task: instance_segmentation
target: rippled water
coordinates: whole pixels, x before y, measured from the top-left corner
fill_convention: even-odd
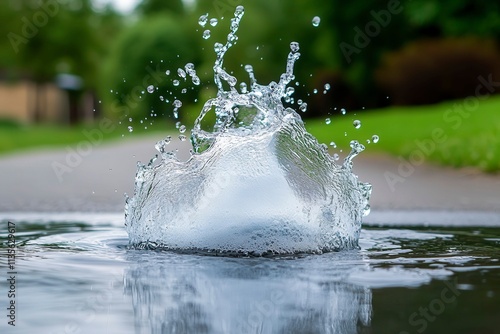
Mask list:
[[[422,226],[426,220],[412,214],[412,222],[393,220],[389,226],[380,222],[392,214],[387,214],[375,217],[373,225],[362,229],[358,249],[322,254],[299,254],[292,256],[254,257],[222,257],[169,251],[129,249],[122,216],[117,214],[101,215],[80,214],[38,215],[3,214],[1,218],[1,310],[0,333],[314,333],[497,333],[500,310],[500,226],[472,227],[468,224],[452,226]],[[16,224],[17,250],[17,324],[15,330],[6,324],[6,227],[9,220]],[[439,220],[457,221],[462,213],[448,213]],[[488,225],[483,216],[476,219],[471,223]]]

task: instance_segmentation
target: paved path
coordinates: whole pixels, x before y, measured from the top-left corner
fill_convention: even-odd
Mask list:
[[[81,156],[81,161],[65,149],[39,150],[0,156],[0,212],[65,212],[69,211],[92,212],[119,212],[123,210],[124,201],[123,193],[133,193],[133,184],[137,161],[147,162],[155,153],[154,144],[161,136],[157,135],[134,139],[122,139],[92,147],[92,152]],[[466,210],[487,211],[500,214],[500,175],[487,175],[470,170],[456,170],[428,165],[419,166],[409,175],[398,175],[398,168],[400,161],[392,157],[380,155],[361,154],[354,162],[355,170],[361,180],[372,183],[374,187],[371,204],[374,211],[387,210]],[[72,163],[72,168],[59,170],[59,178],[54,169],[54,164],[68,166],[67,159]],[[386,179],[387,175],[398,176],[392,187]],[[180,151],[187,152],[190,144],[186,141]],[[77,145],[71,145],[72,150],[77,150]]]

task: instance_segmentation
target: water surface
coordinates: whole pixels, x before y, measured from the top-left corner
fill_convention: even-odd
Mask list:
[[[1,218],[2,266],[1,309],[6,310],[5,295],[7,291],[5,263],[7,234],[5,228],[9,220],[16,224],[17,250],[17,317],[15,330],[8,325],[4,314],[0,326],[1,333],[354,333],[498,333],[498,315],[500,311],[500,226],[472,227],[468,224],[453,226],[425,226],[413,215],[411,224],[393,222],[385,225],[378,221],[362,229],[358,249],[327,253],[320,255],[307,254],[267,257],[225,257],[167,251],[129,249],[127,235],[123,228],[123,216],[116,214],[75,214],[45,215],[3,214]]]

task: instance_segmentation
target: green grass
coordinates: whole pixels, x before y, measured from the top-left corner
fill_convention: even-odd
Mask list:
[[[344,150],[349,149],[349,141],[355,139],[365,144],[368,152],[386,152],[407,159],[411,159],[416,162],[423,157],[428,161],[455,167],[475,167],[488,172],[495,172],[500,170],[500,96],[493,96],[467,108],[464,100],[454,101],[435,105],[412,107],[394,107],[377,110],[350,112],[343,116],[333,117],[330,125],[325,124],[325,119],[306,120],[306,127],[320,142],[329,143],[333,141]],[[367,144],[366,140],[371,138],[375,134],[381,138],[377,144]],[[361,120],[362,124],[361,129],[355,129],[352,124],[355,119]],[[453,110],[457,105],[462,108],[464,114],[457,113]],[[437,132],[442,131],[442,136]],[[343,136],[346,131],[348,136]]]
[[[92,124],[74,126],[38,125],[24,125],[5,120],[0,120],[0,154],[33,148],[58,147],[75,144],[84,141],[89,141],[89,138],[84,134],[90,132],[102,134],[102,140],[108,140],[117,138],[141,135],[159,131],[165,131],[172,128],[164,122],[158,121],[150,125],[148,122],[148,130],[144,129],[145,125],[141,124],[131,124],[135,130],[131,133],[127,129],[130,124],[123,122],[119,125],[117,121],[112,122],[111,128],[102,128],[99,122]],[[100,136],[95,134],[94,140],[100,140]]]

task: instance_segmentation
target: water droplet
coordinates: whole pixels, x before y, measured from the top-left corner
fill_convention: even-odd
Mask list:
[[[179,128],[179,132],[182,133],[184,133],[186,130],[186,126],[185,125],[181,125]]]
[[[166,70],[165,74],[168,76],[169,74],[170,76],[170,70]]]
[[[186,141],[187,137],[184,135],[179,135],[179,137],[178,137],[180,141]]]
[[[247,84],[245,82],[241,82],[240,85],[240,87],[241,93],[246,94],[248,92],[247,88]]]
[[[359,129],[361,126],[361,121],[359,120],[354,120],[353,122],[353,126],[357,129]]]
[[[244,13],[244,7],[240,5],[236,7],[234,15],[236,16],[234,17],[241,17]]]
[[[330,141],[330,146],[334,148],[338,147],[337,146],[336,143],[332,141],[331,143]]]
[[[288,96],[290,96],[294,94],[295,90],[295,88],[293,87],[287,87],[286,89],[286,93],[284,93]]]
[[[221,51],[222,52],[224,46],[222,46],[224,45],[218,42],[217,41],[214,45],[214,50],[218,55]]]
[[[200,80],[198,76],[192,76],[192,81],[194,85],[200,85]]]
[[[379,139],[379,136],[377,135],[373,135],[372,138],[372,142],[374,143],[378,143]]]
[[[184,78],[185,80],[186,76],[186,72],[181,68],[178,68],[177,73],[180,78]]]
[[[330,118],[326,118],[325,121],[325,122],[327,125],[331,124],[331,119]]]
[[[209,39],[211,35],[211,31],[209,30],[205,30],[203,33],[202,37],[204,38],[202,39]]]
[[[295,53],[299,51],[300,49],[299,43],[297,42],[291,42],[290,44],[290,48],[293,53]]]
[[[303,103],[302,99],[298,99],[297,102],[297,103],[299,106],[303,104]]]
[[[324,89],[328,91],[329,90],[331,89],[331,85],[328,83],[327,82],[324,86]]]
[[[162,96],[159,97],[162,102],[164,101],[164,97]]]
[[[208,20],[208,12],[207,14],[201,15],[199,18],[198,22],[200,26],[205,27],[206,24]]]
[[[336,161],[338,161],[340,157],[339,156],[336,152],[333,156],[333,159]]]
[[[314,27],[318,27],[319,25],[321,20],[319,16],[315,16],[312,20],[312,24]]]
[[[304,102],[300,105],[300,108],[299,106],[300,111],[305,112],[307,111],[307,104],[308,103]]]
[[[181,91],[181,94],[185,94],[187,92],[187,88],[183,88]]]
[[[129,132],[133,132],[133,127],[132,126],[128,126],[128,130]]]
[[[317,94],[318,92],[317,88],[316,90],[315,88],[313,91],[314,94]]]
[[[346,114],[346,109],[342,108],[341,110],[341,114],[344,115]]]
[[[129,118],[129,122],[132,122],[134,120],[131,118]]]
[[[172,84],[175,86],[179,86],[180,83],[179,80],[176,79],[172,81]]]
[[[174,100],[173,104],[175,108],[180,108],[182,106],[182,102],[181,101],[176,99],[177,100]]]
[[[218,20],[216,18],[212,18],[211,20],[210,18],[210,25],[214,27],[218,24]]]
[[[253,66],[251,65],[245,65],[244,68],[247,73],[249,73],[253,72]]]
[[[185,65],[185,69],[186,73],[187,73],[191,76],[195,75],[196,73],[195,69],[194,68],[194,64],[192,63],[188,63]]]
[[[155,91],[155,87],[153,85],[149,85],[147,88],[148,93],[153,93]]]

